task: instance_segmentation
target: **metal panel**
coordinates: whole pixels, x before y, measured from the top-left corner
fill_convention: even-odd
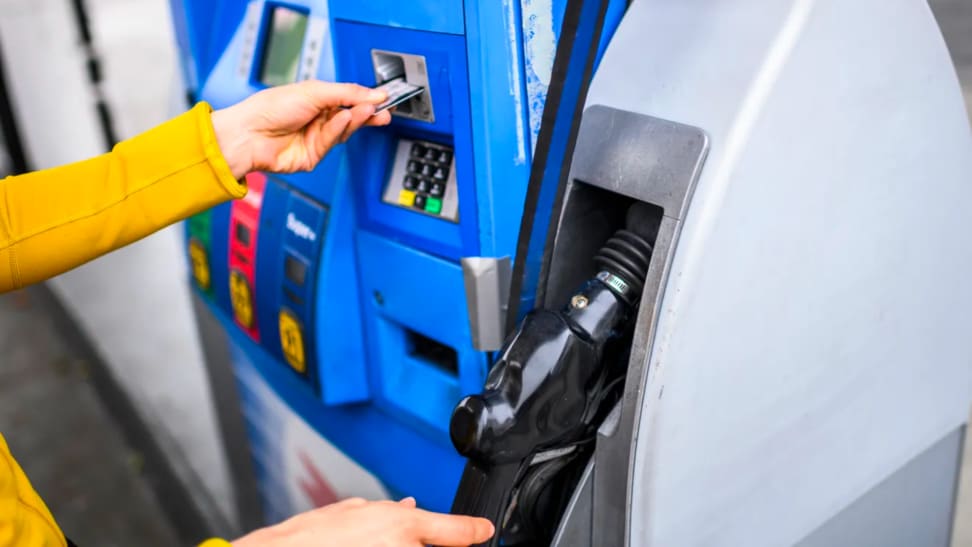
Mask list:
[[[801,540],[968,417],[972,340],[964,333],[972,315],[972,292],[965,280],[972,269],[972,253],[967,244],[972,146],[955,77],[926,3],[901,0],[846,2],[827,0],[768,3],[756,1],[685,3],[644,0],[633,3],[606,55],[591,89],[591,101],[704,127],[712,139],[712,150],[686,216],[654,330],[632,476],[630,543],[640,545],[789,545]],[[933,210],[920,206],[925,195],[935,195]]]
[[[585,469],[579,481],[575,491],[564,513],[561,524],[551,543],[552,547],[589,547],[593,545],[592,532],[593,486],[592,478],[594,471],[592,460]]]
[[[678,220],[682,219],[708,147],[707,137],[701,129],[665,120],[601,105],[595,104],[585,110],[572,164],[571,179],[582,181],[607,190],[662,207],[666,216]]]
[[[895,545],[933,547],[945,547],[949,546],[954,502],[957,488],[965,426],[950,433],[923,452],[798,543],[796,547],[883,547]]]
[[[667,276],[684,213],[708,151],[708,138],[701,129],[648,116],[595,105],[585,111],[572,165],[562,219],[577,219],[591,201],[583,192],[583,186],[590,186],[662,207],[664,214],[658,232],[641,302],[624,397],[598,435],[593,478],[593,540],[595,545],[619,545],[623,544],[630,477],[632,439],[641,407],[641,398],[647,370],[644,364],[659,312],[660,292]],[[548,307],[561,300],[577,285],[576,276],[585,273],[567,265],[583,264],[592,253],[591,245],[598,245],[605,239],[594,234],[590,222],[576,223],[587,235],[574,233],[567,220],[562,220],[554,246],[550,269],[553,273],[544,285],[544,298]]]
[[[509,257],[500,258],[468,257],[461,260],[473,346],[480,351],[496,351],[502,348],[505,338],[505,329],[506,309],[509,296],[511,269],[511,262]]]

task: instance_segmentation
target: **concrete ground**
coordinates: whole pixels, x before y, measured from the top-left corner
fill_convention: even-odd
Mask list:
[[[142,473],[144,456],[131,449],[92,383],[91,370],[81,351],[68,340],[54,318],[44,288],[34,288],[0,297],[0,354],[4,357],[0,371],[0,428],[11,450],[67,535],[79,545],[164,547],[185,544],[165,516],[153,490]]]
[[[166,496],[155,478],[146,475],[145,454],[134,451],[92,377],[84,349],[62,335],[64,331],[52,318],[47,292],[39,288],[0,297],[0,353],[5,359],[0,371],[0,430],[65,531],[80,545],[189,545],[193,539],[171,523],[160,500]],[[972,0],[931,0],[965,86],[966,99],[972,109]],[[114,101],[122,135],[147,127],[159,115],[159,102],[145,103],[147,95],[138,86],[126,88],[123,81],[115,97],[128,97]],[[964,475],[953,541],[954,547],[972,547],[972,435],[969,435]],[[140,39],[124,34],[138,18],[124,11],[129,6],[150,4],[164,11],[165,0],[126,2],[118,0],[96,0],[89,3],[104,13],[115,8],[119,25],[103,27],[100,34],[107,42]],[[168,409],[171,417],[177,404],[158,404],[153,409]],[[199,445],[196,438],[186,434],[185,445]]]

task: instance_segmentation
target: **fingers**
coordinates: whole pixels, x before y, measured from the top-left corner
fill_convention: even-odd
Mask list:
[[[391,113],[388,109],[384,111],[369,117],[365,125],[370,126],[381,126],[388,125],[391,121]]]
[[[354,497],[352,498],[348,498],[335,503],[324,506],[316,509],[318,511],[333,509],[340,509],[344,510],[354,508],[362,507],[371,503],[367,500],[359,497]]]
[[[414,497],[406,497],[398,502],[398,504],[404,506],[408,508],[416,508],[417,504]]]
[[[314,144],[314,152],[317,158],[323,158],[329,150],[341,141],[352,120],[352,114],[351,110],[341,110],[336,113],[321,126],[320,135]]]
[[[433,513],[417,510],[419,512],[417,528],[418,533],[423,543],[437,545],[443,547],[467,546],[484,542],[494,535],[495,530],[493,525],[488,519],[457,515],[452,515]]]
[[[350,108],[351,120],[343,132],[341,138],[341,142],[345,142],[352,134],[368,122],[374,113],[374,105],[370,104],[360,104]]]
[[[361,104],[378,104],[385,100],[387,94],[383,92],[355,84],[345,83],[332,83],[313,80],[309,80],[298,84],[317,108],[321,110],[336,106],[353,106]]]

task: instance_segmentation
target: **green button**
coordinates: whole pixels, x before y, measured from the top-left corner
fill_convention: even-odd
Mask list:
[[[439,198],[429,197],[426,202],[425,211],[429,213],[438,215],[442,209],[442,200]]]

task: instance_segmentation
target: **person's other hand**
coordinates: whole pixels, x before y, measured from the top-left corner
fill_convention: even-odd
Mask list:
[[[259,92],[233,106],[212,112],[212,118],[217,140],[234,176],[239,179],[252,170],[287,173],[312,170],[332,147],[344,141],[355,131],[364,125],[384,125],[390,122],[390,114],[386,111],[374,116],[374,106],[385,99],[385,93],[353,84],[341,84],[310,80],[294,84],[271,88]]]
[[[386,501],[372,502],[355,498],[304,513],[277,525],[258,530],[233,542],[232,547],[417,547],[429,544],[445,547],[466,546],[487,541],[494,533],[493,525],[486,519],[465,516],[431,513],[416,508],[414,499],[408,498],[399,502]]]

